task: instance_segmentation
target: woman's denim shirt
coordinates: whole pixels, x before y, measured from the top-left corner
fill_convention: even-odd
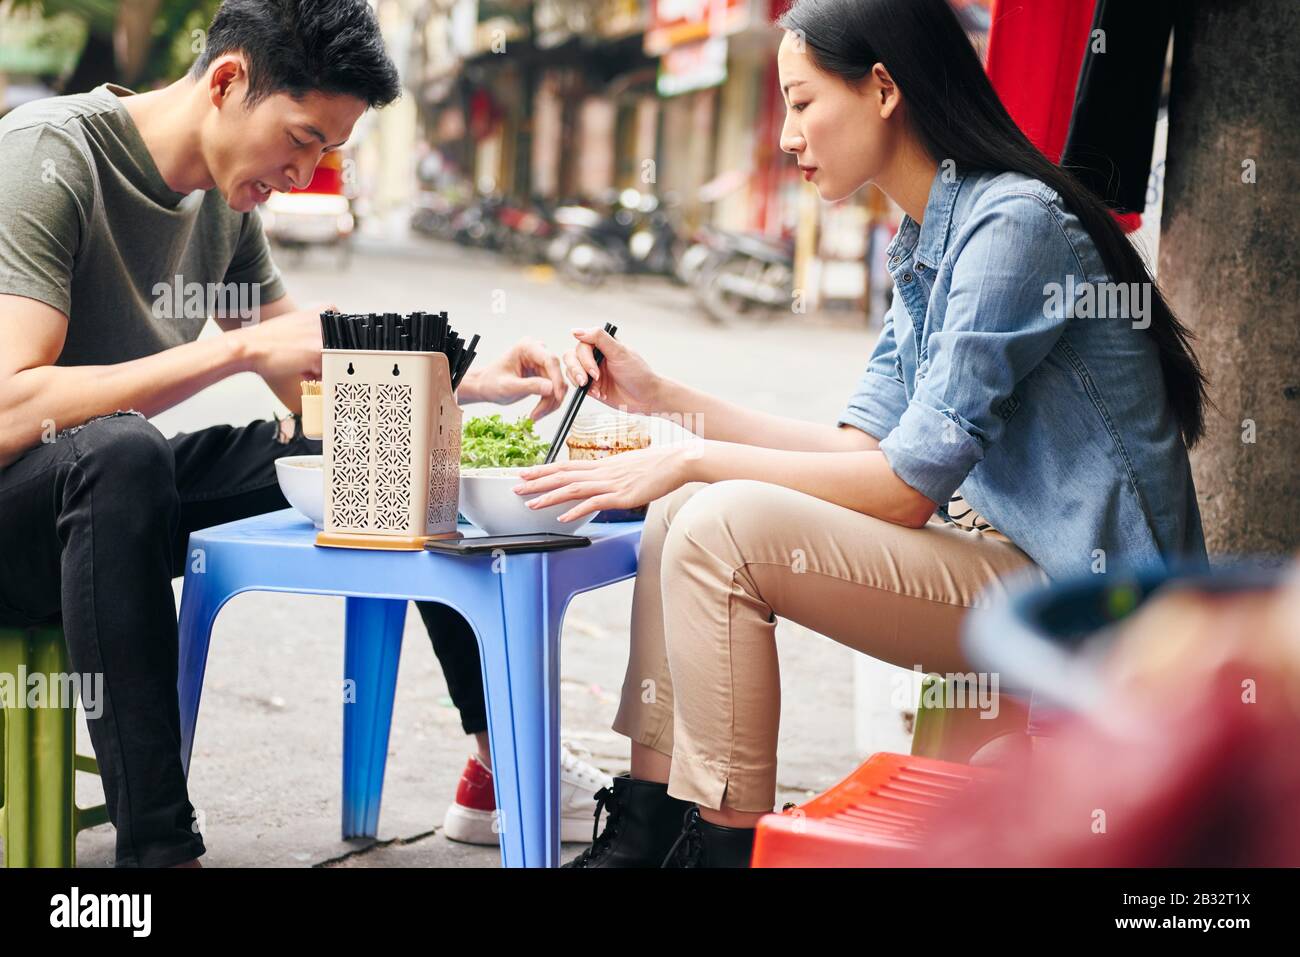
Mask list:
[[[1156,343],[1150,334],[1150,290],[1130,289],[1111,285],[1093,240],[1051,187],[1019,173],[956,173],[941,169],[934,179],[921,225],[906,216],[886,254],[896,293],[866,371],[839,421],[881,438],[880,449],[900,479],[940,505],[941,514],[955,490],[1051,577],[1188,562],[1205,564],[1205,545],[1188,456],[1164,388]]]

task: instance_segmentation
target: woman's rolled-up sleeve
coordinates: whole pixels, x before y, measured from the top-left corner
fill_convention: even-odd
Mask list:
[[[894,310],[901,307],[896,296],[884,319],[882,331],[865,370],[853,394],[838,419],[838,425],[851,425],[879,440],[890,434],[897,425],[908,404],[903,382],[898,372],[897,349],[894,331]]]
[[[947,502],[992,445],[999,441],[1016,405],[1015,388],[1052,350],[1064,330],[1071,308],[1058,308],[1044,287],[1044,276],[1064,283],[1066,274],[1073,273],[1078,284],[1086,278],[1054,211],[1039,196],[1013,192],[996,198],[969,218],[944,255],[954,264],[940,328],[928,335],[927,360],[918,371],[911,399],[893,430],[879,446],[897,477],[936,503]]]

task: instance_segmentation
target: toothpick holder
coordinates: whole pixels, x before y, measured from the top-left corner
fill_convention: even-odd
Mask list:
[[[315,542],[323,546],[419,551],[432,538],[455,537],[457,524],[461,430],[461,413],[452,390],[447,359],[442,352],[423,352],[326,349],[322,353],[324,525]]]

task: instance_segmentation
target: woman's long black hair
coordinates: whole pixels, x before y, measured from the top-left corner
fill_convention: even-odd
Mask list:
[[[1152,283],[1151,322],[1147,329],[1157,342],[1166,392],[1186,447],[1191,449],[1204,434],[1208,384],[1190,345],[1192,336],[1173,313],[1138,251],[1124,234],[1106,205],[1065,169],[1051,162],[1033,145],[1010,117],[987,77],[974,48],[947,0],[797,0],[777,24],[801,37],[818,68],[855,86],[868,76],[875,63],[882,62],[902,92],[914,132],[935,161],[952,159],[959,169],[1019,172],[1054,188],[1090,235],[1114,283]]]

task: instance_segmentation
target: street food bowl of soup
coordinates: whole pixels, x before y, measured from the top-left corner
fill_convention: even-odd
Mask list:
[[[299,455],[279,458],[275,462],[277,477],[281,490],[290,505],[312,522],[319,529],[323,529],[324,505],[323,455]]]
[[[520,496],[512,490],[519,483],[524,467],[500,467],[496,468],[461,468],[458,510],[475,526],[490,535],[531,534],[540,533],[575,534],[594,518],[589,514],[573,521],[563,523],[558,520],[561,515],[580,504],[582,500],[572,500],[537,510],[528,508],[526,502],[539,496]]]

